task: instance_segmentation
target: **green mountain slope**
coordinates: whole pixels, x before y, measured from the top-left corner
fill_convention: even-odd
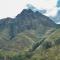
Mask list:
[[[56,29],[55,31],[48,36],[46,38],[42,45],[42,48],[40,47],[41,45],[37,47],[39,48],[35,50],[33,56],[32,55],[31,60],[60,60],[60,29]]]
[[[24,9],[21,14],[18,14],[14,19],[10,18],[1,19],[0,22],[0,60],[60,60],[59,55],[60,57],[60,50],[59,52],[60,48],[60,27],[59,29],[60,25],[55,24],[50,18],[43,15],[37,11],[38,12],[34,12],[30,9],[28,10]],[[56,52],[57,50],[57,54]]]
[[[18,14],[14,19],[10,18],[1,19],[0,22],[0,48],[4,50],[17,50],[17,51],[21,49],[21,47],[25,48],[26,47],[32,46],[33,43],[39,41],[41,38],[42,40],[43,35],[45,35],[45,33],[49,30],[54,30],[56,27],[56,25],[50,18],[43,15],[39,12],[37,11],[38,12],[34,12],[30,9],[26,10],[28,9],[24,9],[21,13],[22,14]]]

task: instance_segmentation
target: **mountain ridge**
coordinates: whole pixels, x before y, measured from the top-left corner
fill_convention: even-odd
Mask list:
[[[40,28],[41,27],[43,29],[43,27],[47,27],[47,28],[54,27],[57,25],[49,17],[47,17],[41,14],[40,12],[36,11],[36,12],[34,12],[31,9],[25,9],[21,12],[21,14],[18,14],[13,20],[12,18],[5,18],[5,19],[2,19],[0,20],[0,28],[1,30],[3,29],[3,30],[5,29],[5,26],[8,29],[12,30],[8,32],[12,32],[10,34],[12,36],[11,39],[12,39],[12,37],[14,37],[18,33],[25,30],[30,30],[30,29],[33,29],[33,30],[35,29],[36,30],[39,27]],[[14,36],[13,36],[14,35]]]
[[[59,51],[60,47],[60,25],[56,24],[55,22],[48,17],[43,15],[39,12],[38,11],[34,12],[30,9],[25,9],[20,13],[22,14],[18,14],[15,18],[8,18],[10,17],[3,19],[1,19],[0,22],[0,59],[3,60],[38,60],[36,59],[41,60],[56,60],[55,58],[57,57],[57,60],[58,60],[60,59],[60,54],[59,56],[60,50]]]
[[[40,12],[37,11],[36,12],[34,12],[31,9],[24,9],[21,13],[21,14],[18,14],[13,20],[12,18],[5,18],[5,19],[2,19],[0,20],[0,39],[2,44],[2,46],[4,45],[4,41],[7,40],[8,43],[9,43],[9,46],[12,46],[10,45],[10,40],[12,42],[12,44],[14,44],[15,46],[13,46],[16,49],[15,46],[16,46],[16,44],[19,46],[20,44],[17,44],[17,41],[19,41],[21,43],[22,42],[22,46],[24,46],[24,42],[23,42],[25,40],[26,43],[26,40],[25,39],[27,39],[28,40],[28,42],[31,42],[31,41],[35,40],[35,41],[40,40],[46,32],[50,30],[55,30],[56,29],[56,23],[53,22],[49,17],[47,17],[41,14]],[[30,41],[28,38],[28,37],[32,37],[30,39],[32,38],[32,40]],[[5,48],[8,48],[5,46]],[[22,35],[21,33],[23,33]],[[19,35],[20,37],[18,37]],[[14,41],[13,43],[12,41]],[[33,32],[31,33],[31,32]],[[23,35],[23,34],[25,34]],[[31,36],[31,35],[33,35]],[[24,38],[26,38],[24,39]],[[14,40],[14,39],[16,39]],[[27,44],[25,43],[25,44]],[[21,34],[21,35],[20,34]],[[16,44],[15,44],[16,43]],[[32,44],[32,43],[31,43]],[[8,44],[7,44],[8,45]],[[2,47],[3,48],[3,47]],[[20,47],[19,47],[20,48]]]

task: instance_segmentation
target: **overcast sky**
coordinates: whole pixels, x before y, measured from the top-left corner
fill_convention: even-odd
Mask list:
[[[58,10],[56,6],[57,4],[57,0],[0,0],[0,19],[3,18],[10,17],[14,17],[21,12],[22,12],[22,11],[25,7],[27,4],[31,4],[37,8],[38,9],[46,9],[48,11],[44,14],[48,16],[55,16],[57,12],[57,10]]]

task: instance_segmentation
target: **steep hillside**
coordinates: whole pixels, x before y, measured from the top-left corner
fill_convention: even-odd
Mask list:
[[[20,45],[24,47],[27,46],[34,44],[32,43],[37,41],[41,39],[42,39],[43,35],[49,30],[55,30],[56,29],[56,25],[50,18],[43,15],[39,12],[37,11],[35,12],[30,9],[25,9],[20,13],[22,14],[18,14],[14,19],[10,18],[1,19],[0,22],[0,48],[2,49],[9,50],[10,49],[11,51],[12,47],[14,51],[14,49],[17,50],[15,49],[19,50],[20,49]],[[19,45],[19,49],[18,47]]]
[[[36,60],[34,59],[38,60],[36,59],[41,60],[60,60],[60,29],[56,29],[55,31],[48,36],[47,36],[45,40],[42,44],[42,45],[38,46],[38,49],[35,50],[33,56],[32,55],[31,60]],[[40,47],[42,46],[42,48]]]
[[[52,60],[55,60],[56,54],[58,55],[56,59],[58,60],[60,55],[59,52],[60,54],[59,48],[60,50],[60,27],[59,29],[60,25],[55,24],[55,22],[53,22],[50,18],[43,15],[39,12],[37,11],[35,12],[30,9],[25,9],[20,13],[22,14],[18,14],[14,19],[10,18],[1,19],[0,22],[0,59],[3,60],[50,60],[48,59]],[[55,54],[55,53],[58,48],[58,53]],[[53,55],[52,54],[53,51]],[[53,58],[51,57],[53,56]]]

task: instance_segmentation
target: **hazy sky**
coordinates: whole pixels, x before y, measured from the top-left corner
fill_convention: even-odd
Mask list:
[[[43,8],[41,9],[46,9],[47,11],[48,12],[44,15],[51,16],[55,16],[57,12],[57,10],[58,10],[56,6],[57,4],[57,0],[0,0],[0,19],[3,18],[10,17],[14,17],[24,9],[27,4],[32,4],[34,6],[38,9]]]

